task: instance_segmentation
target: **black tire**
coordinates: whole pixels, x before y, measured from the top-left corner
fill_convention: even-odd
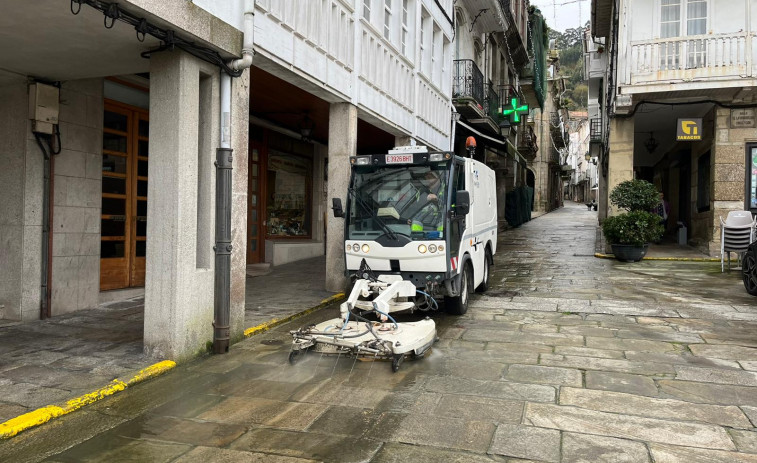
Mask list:
[[[298,358],[301,354],[301,350],[292,350],[289,354],[288,358],[289,364],[293,365],[297,362]]]
[[[464,315],[467,311],[471,290],[473,287],[473,276],[471,266],[468,261],[463,268],[460,281],[460,295],[453,297],[445,297],[445,311],[454,315]]]
[[[742,264],[742,271],[743,281],[746,291],[753,296],[757,296],[757,246],[751,245],[745,255]]]
[[[484,277],[482,283],[476,288],[476,292],[482,293],[486,292],[489,288],[490,277],[492,256],[488,245],[485,251],[484,262]]]

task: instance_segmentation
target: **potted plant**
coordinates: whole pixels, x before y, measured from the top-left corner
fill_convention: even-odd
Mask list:
[[[604,46],[600,45],[597,48],[596,52],[599,54],[601,54],[605,51]]]
[[[602,228],[605,238],[611,243],[613,252],[617,260],[635,262],[639,261],[645,256],[649,242],[653,242],[659,240],[664,232],[659,216],[651,212],[659,201],[659,194],[653,184],[642,180],[628,180],[617,185],[610,194],[611,203],[627,212],[606,218],[602,224]]]

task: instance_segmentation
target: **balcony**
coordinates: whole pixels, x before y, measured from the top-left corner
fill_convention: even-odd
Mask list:
[[[470,123],[481,129],[496,133],[500,132],[497,122],[497,116],[500,106],[499,97],[490,80],[485,86],[483,75],[473,60],[455,60],[453,64],[455,73],[453,79],[453,103],[457,111]]]
[[[713,34],[631,42],[631,55],[629,69],[625,77],[625,83],[634,86],[661,85],[671,86],[665,90],[685,89],[680,87],[681,83],[696,87],[697,81],[710,82],[714,80],[740,79],[754,75],[752,66],[754,60],[749,52],[755,39],[749,34],[740,32],[728,34]],[[712,83],[698,86],[704,88],[712,87]],[[675,82],[679,82],[676,89],[670,85]]]
[[[499,0],[500,6],[506,17],[508,27],[505,31],[505,37],[513,62],[516,67],[521,67],[526,65],[530,61],[525,47],[526,37],[520,29],[518,21],[514,16],[511,7],[511,0]]]
[[[569,138],[565,131],[562,118],[560,112],[554,111],[550,116],[550,133],[552,140],[554,144],[557,148],[563,148],[567,147]]]
[[[592,118],[590,121],[590,143],[602,143],[602,118]]]
[[[519,134],[517,147],[518,151],[526,160],[530,162],[534,160],[538,151],[537,137],[531,125],[526,125],[524,130]]]
[[[471,100],[480,105],[482,104],[484,99],[483,88],[483,75],[473,60],[466,59],[453,61],[454,73],[452,91],[453,100],[460,101]]]

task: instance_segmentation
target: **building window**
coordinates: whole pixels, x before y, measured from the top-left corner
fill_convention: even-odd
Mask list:
[[[753,143],[751,144],[747,144],[746,155],[746,166],[747,170],[746,175],[747,182],[746,183],[746,207],[754,213],[757,213],[757,144]]]
[[[371,0],[364,0],[363,3],[363,16],[366,20],[370,22],[371,18]]]
[[[392,11],[392,0],[385,0],[384,15],[384,30],[383,34],[385,39],[391,41],[391,31],[390,26]]]
[[[672,38],[686,36],[698,36],[707,34],[707,0],[661,0],[660,38]],[[680,57],[682,49],[682,41],[660,43],[661,70],[671,70],[680,69],[682,63]],[[689,40],[687,44],[686,68],[696,68],[706,66],[706,48],[703,40]]]
[[[407,0],[402,0],[402,19],[401,42],[401,51],[403,55],[407,55],[408,38],[409,34],[408,21],[409,11],[408,13],[409,1]]]
[[[660,33],[661,38],[680,37],[681,5],[681,0],[661,0],[661,10]]]
[[[267,236],[272,238],[293,237],[305,238],[310,236],[311,213],[310,200],[310,189],[312,174],[312,159],[292,154],[269,150],[267,173]]]
[[[699,157],[697,163],[698,168],[697,177],[697,211],[701,212],[710,211],[710,197],[711,185],[710,180],[711,164],[710,166],[711,158],[709,150],[708,152]]]

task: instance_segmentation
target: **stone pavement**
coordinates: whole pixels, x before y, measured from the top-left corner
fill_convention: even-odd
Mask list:
[[[159,360],[143,355],[143,328],[144,298],[139,296],[127,300],[101,304],[100,308],[81,311],[45,320],[24,323],[0,320],[0,423],[43,406],[65,401],[105,386],[115,378],[126,379]],[[276,318],[282,318],[317,305],[332,294],[323,290],[325,258],[316,258],[278,267],[266,275],[247,279],[245,327],[252,327]],[[298,290],[292,291],[292,282],[297,282]]]
[[[632,264],[593,258],[595,213],[570,205],[501,235],[490,294],[473,298],[468,315],[457,317],[435,314],[440,340],[426,358],[406,362],[394,375],[387,362],[365,362],[309,355],[293,366],[287,363],[290,339],[287,330],[332,315],[323,311],[234,345],[228,355],[205,358],[179,367],[167,374],[0,444],[0,461],[134,461],[177,462],[254,461],[291,462],[314,461],[429,462],[539,461],[544,462],[757,462],[757,300],[745,293],[736,272],[721,274],[718,263],[664,262],[655,261]]]

